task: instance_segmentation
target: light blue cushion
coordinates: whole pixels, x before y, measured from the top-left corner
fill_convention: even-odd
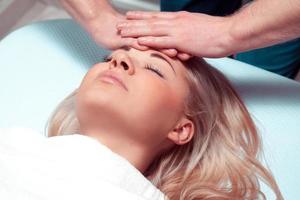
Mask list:
[[[70,20],[54,20],[34,24],[24,27],[10,34],[0,42],[0,128],[20,126],[34,128],[43,131],[48,118],[55,107],[63,98],[78,86],[89,67],[98,62],[109,52],[97,46],[77,24]],[[269,166],[273,172],[286,199],[291,200],[299,200],[300,172],[300,133],[299,129],[300,107],[300,84],[285,78],[244,63],[227,58],[206,60],[222,71],[232,82],[245,101],[261,132],[265,149],[265,157]],[[268,199],[275,199],[268,189],[264,189],[268,195]]]

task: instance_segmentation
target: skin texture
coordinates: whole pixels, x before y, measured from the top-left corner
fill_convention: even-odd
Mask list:
[[[256,0],[243,8],[232,16],[224,17],[215,17],[198,13],[178,12],[168,13],[170,12],[143,12],[135,11],[127,13],[127,20],[123,22],[118,23],[117,27],[121,34],[124,38],[137,37],[139,44],[159,49],[172,48],[185,53],[202,57],[221,57],[248,50],[264,47],[283,42],[296,38],[300,36],[300,0],[288,0],[284,1],[278,0]]]
[[[127,46],[130,46],[137,49],[142,50],[146,50],[150,48],[141,45],[137,42],[137,38],[127,38],[121,37],[120,33],[116,28],[117,23],[126,20],[126,16],[123,15],[118,12],[105,0],[60,0],[61,4],[70,15],[82,25],[87,32],[89,32],[94,41],[100,45],[108,49],[112,50]],[[162,49],[161,47],[160,51],[165,54],[171,57],[176,57],[186,59],[190,57],[185,53],[179,52],[175,49]]]
[[[109,58],[107,62],[97,64],[91,68],[83,80],[79,89],[76,99],[76,114],[79,121],[82,133],[95,138],[115,152],[124,157],[143,173],[156,156],[176,145],[182,145],[190,141],[193,136],[194,130],[193,122],[186,117],[183,110],[183,103],[188,94],[188,87],[184,78],[185,68],[179,60],[172,59],[161,53],[153,50],[141,51],[133,49],[122,49],[114,51]],[[108,72],[113,73],[122,80],[127,89],[126,89],[100,76]],[[159,76],[157,73],[144,67],[148,63],[160,70],[164,77]],[[169,64],[170,63],[176,72],[174,72]],[[161,58],[161,56],[168,60],[168,62]],[[157,54],[154,56],[150,54]]]
[[[84,27],[86,31],[90,33],[95,42],[104,47],[112,50],[120,48],[126,46],[131,46],[137,49],[144,50],[149,49],[146,47],[142,47],[137,43],[137,39],[133,38],[122,38],[119,34],[116,28],[116,24],[120,21],[125,20],[125,16],[121,15],[120,13],[116,12],[108,2],[104,0],[60,0],[61,5],[65,8],[68,13]]]
[[[212,57],[224,56],[227,54],[224,51],[227,41],[223,43],[225,35],[224,32],[228,32],[229,26],[224,22],[226,18],[220,17],[213,17],[205,14],[193,13],[183,11],[181,12],[131,12],[127,13],[127,22],[118,23],[117,27],[123,38],[138,37],[139,44],[149,46],[153,48],[163,49],[167,48],[171,49],[173,48],[179,51],[184,52],[188,55],[180,58],[183,60],[190,58],[190,55]]]
[[[98,44],[110,49],[116,49],[126,46],[130,46],[140,50],[147,50],[148,47],[155,48],[171,57],[176,57],[182,60],[188,60],[191,56],[208,57],[221,57],[248,50],[264,47],[283,42],[299,37],[300,33],[300,0],[257,0],[249,4],[233,15],[226,17],[216,17],[198,13],[178,12],[171,13],[163,12],[128,12],[126,17],[115,11],[109,3],[105,0],[59,0],[63,6],[90,34]]]

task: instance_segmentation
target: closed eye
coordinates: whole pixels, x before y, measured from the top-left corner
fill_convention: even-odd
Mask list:
[[[145,69],[149,70],[155,73],[159,76],[163,78],[165,78],[165,77],[161,71],[157,68],[149,64],[146,64]],[[104,62],[108,62],[112,60],[112,56],[110,55],[106,55],[103,59]]]
[[[146,63],[145,69],[146,69],[150,70],[158,75],[163,78],[164,78],[164,76],[161,71],[157,68],[154,67],[154,66],[147,64]]]

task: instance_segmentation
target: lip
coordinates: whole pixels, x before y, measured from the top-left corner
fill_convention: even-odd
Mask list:
[[[100,78],[103,81],[119,85],[120,86],[127,91],[128,91],[128,89],[120,77],[116,74],[112,72],[108,71],[101,73]]]

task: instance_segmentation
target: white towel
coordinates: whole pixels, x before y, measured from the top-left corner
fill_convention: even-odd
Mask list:
[[[90,200],[114,199],[131,200],[156,200],[164,199],[164,195],[133,166],[125,159],[112,151],[94,139],[89,137],[78,134],[63,136],[59,136],[48,138],[33,130],[29,129],[18,129],[0,130],[0,200],[45,200],[70,199],[75,200],[79,199]]]

